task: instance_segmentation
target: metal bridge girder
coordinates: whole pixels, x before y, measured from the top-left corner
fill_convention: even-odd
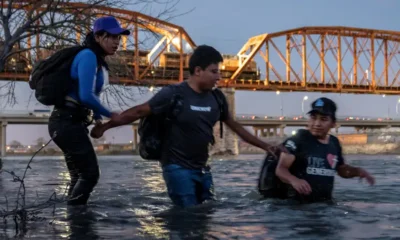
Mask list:
[[[176,55],[174,58],[178,57],[179,62],[177,68],[179,72],[178,81],[183,81],[184,62],[187,60],[185,54],[195,48],[196,44],[188,34],[183,27],[149,16],[138,12],[122,9],[114,8],[97,4],[91,4],[72,2],[68,2],[62,3],[58,2],[47,5],[43,1],[34,3],[30,1],[20,1],[10,6],[17,11],[21,11],[21,14],[25,14],[27,20],[32,20],[42,12],[57,13],[83,19],[89,19],[82,23],[82,26],[76,26],[75,33],[76,40],[79,42],[82,34],[86,34],[87,31],[91,29],[91,21],[98,17],[109,15],[115,16],[123,26],[131,30],[132,34],[128,37],[122,36],[122,52],[128,50],[127,42],[129,38],[133,49],[132,54],[132,61],[128,61],[134,69],[128,70],[129,76],[117,77],[110,81],[114,83],[141,85],[145,80],[147,84],[152,81],[151,77],[146,76],[157,60],[160,64],[160,57],[163,53],[171,51],[171,46],[174,47]],[[153,51],[141,49],[143,40],[140,35],[141,30],[149,32],[161,39],[165,37],[170,41],[164,42],[151,50]],[[46,48],[41,41],[42,34],[38,33],[27,38],[27,44],[26,49],[34,49],[37,53],[36,55],[37,59],[28,59],[29,63],[41,59],[40,49]],[[4,73],[0,73],[0,77],[11,80],[14,76],[16,80],[27,80],[28,74],[8,72]],[[110,61],[122,65],[130,65],[125,61],[118,59],[120,51],[116,56],[110,57]],[[44,24],[42,18],[33,21],[37,26]],[[9,6],[5,3],[2,8],[6,8]],[[147,56],[140,56],[144,53]],[[143,61],[144,59],[149,61]]]
[[[253,47],[251,52],[237,71],[223,84],[240,89],[295,91],[310,91],[352,93],[393,94],[400,94],[400,83],[399,79],[400,71],[400,32],[336,26],[322,27],[305,27],[279,32],[260,35],[249,39],[238,54],[239,58],[247,50]],[[262,61],[258,62],[259,66],[263,63],[264,68],[260,79],[244,81],[237,78],[238,74],[249,62],[257,57],[256,53],[260,54]],[[266,35],[266,39],[255,41]]]
[[[230,63],[229,69],[221,69],[226,76],[219,82],[219,86],[236,88],[237,90],[288,91],[310,91],[348,93],[393,94],[400,94],[400,55],[400,32],[337,26],[321,26],[317,27],[305,27],[254,36],[248,40]],[[184,48],[184,41],[191,50],[196,47],[194,42],[182,27],[137,12],[104,6],[79,3],[65,3],[56,5],[51,11],[66,15],[70,14],[79,18],[90,20],[77,27],[75,33],[77,41],[81,39],[81,35],[91,27],[90,19],[103,15],[114,15],[120,20],[122,25],[132,30],[132,35],[122,40],[122,51],[110,58],[111,63],[117,66],[122,72],[126,71],[128,75],[118,75],[110,78],[112,83],[118,84],[162,86],[182,81],[188,65],[189,50]],[[20,1],[11,7],[27,15],[27,19],[31,19],[45,9],[46,5],[35,6],[41,2]],[[158,43],[150,50],[142,50],[139,30],[143,29],[159,35]],[[6,80],[28,80],[30,70],[26,72],[0,72],[0,78]],[[40,34],[30,36],[27,40],[27,48],[42,49]],[[153,74],[153,68],[157,70],[161,74],[157,78]],[[129,51],[128,40],[132,41],[133,51]],[[43,24],[40,19],[35,19],[34,24]],[[167,53],[172,47],[176,50],[173,54]],[[172,75],[167,77],[170,70]]]

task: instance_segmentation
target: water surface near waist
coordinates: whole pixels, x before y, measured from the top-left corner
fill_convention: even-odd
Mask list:
[[[48,224],[52,219],[52,209],[43,210],[41,214],[47,220],[30,223],[22,239],[204,239],[394,239],[400,237],[400,215],[399,192],[400,178],[398,173],[400,169],[400,158],[393,155],[376,156],[354,155],[348,157],[348,162],[354,165],[364,167],[376,177],[377,184],[371,188],[364,182],[360,183],[358,179],[343,179],[336,177],[334,196],[336,200],[335,204],[296,205],[287,201],[275,200],[261,200],[256,190],[258,174],[262,163],[263,155],[242,155],[229,159],[215,159],[211,162],[218,202],[205,205],[186,210],[181,210],[173,208],[166,189],[158,163],[145,161],[135,156],[99,156],[99,163],[101,170],[101,177],[87,208],[67,208],[65,203],[56,206],[54,224]],[[54,191],[60,196],[65,192],[65,187],[69,180],[68,172],[62,157],[36,157],[26,176],[27,204],[46,201]],[[15,197],[18,190],[19,183],[12,182],[12,176],[1,172],[0,177],[0,208],[6,208],[5,196],[7,196],[10,207],[15,206]],[[14,171],[17,175],[22,176],[28,160],[19,156],[4,160],[3,169]],[[10,239],[14,233],[13,221],[8,221],[6,225],[0,221],[0,239]]]

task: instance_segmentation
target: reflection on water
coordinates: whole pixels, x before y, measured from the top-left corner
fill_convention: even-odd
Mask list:
[[[100,157],[101,177],[87,207],[72,207],[62,204],[58,204],[53,216],[52,209],[44,209],[40,215],[46,217],[46,221],[29,223],[23,239],[208,239],[393,239],[400,236],[400,208],[398,188],[400,184],[400,162],[398,156],[351,156],[350,163],[367,168],[376,176],[377,185],[372,187],[359,183],[358,179],[344,179],[336,178],[335,195],[335,202],[310,205],[298,205],[289,201],[269,200],[261,200],[256,191],[256,181],[261,164],[261,156],[239,156],[232,159],[216,159],[212,162],[218,202],[205,204],[188,210],[177,209],[172,206],[167,194],[160,167],[157,162],[147,162],[131,156]],[[27,175],[26,182],[28,203],[46,201],[54,191],[60,198],[68,189],[69,175],[64,162],[60,159],[38,159],[34,161]],[[11,176],[3,173],[0,177],[0,192],[2,196],[7,196],[9,205],[15,207],[15,199],[19,184],[12,181]],[[28,160],[14,159],[4,160],[4,169],[11,170],[21,177]],[[5,223],[0,221],[0,239],[11,239],[14,233],[14,226],[12,220]],[[0,209],[6,209],[6,197],[0,197]]]

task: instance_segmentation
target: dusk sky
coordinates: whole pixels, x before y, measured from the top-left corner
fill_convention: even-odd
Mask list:
[[[233,0],[226,1],[206,0],[199,1],[191,0],[183,0],[176,6],[178,14],[195,8],[191,13],[172,19],[172,22],[185,28],[197,45],[204,44],[212,45],[222,53],[229,54],[236,54],[250,37],[265,33],[271,33],[306,26],[343,26],[400,31],[400,19],[399,14],[400,4],[398,0],[375,1],[371,0],[358,0],[350,1],[346,0],[326,1],[311,0],[303,1],[297,1]],[[306,112],[312,100],[323,95],[329,97],[338,103],[338,115],[387,117],[388,113],[392,119],[396,117],[396,106],[399,96],[366,95],[307,93],[284,93],[279,96],[274,92],[258,92],[236,91],[236,113],[272,115],[276,116],[280,115],[280,97],[282,97],[284,115],[301,115],[301,101],[306,94],[309,98],[305,106]],[[25,144],[31,144],[39,137],[49,138],[46,125],[39,126],[33,125],[25,126],[9,125],[7,129],[7,144],[12,140],[17,140]],[[35,105],[32,101],[28,107],[28,98],[31,92],[27,83],[17,83],[18,105],[13,108],[17,110],[44,109],[42,105]],[[115,136],[115,142],[128,142],[133,139],[133,133],[131,127],[121,127],[105,133],[108,140]],[[152,92],[143,96],[137,95],[137,101],[131,105],[139,104],[151,97]],[[394,71],[398,71],[399,63],[395,65]],[[157,12],[157,5],[151,11]],[[8,106],[4,109],[10,110],[12,108]]]

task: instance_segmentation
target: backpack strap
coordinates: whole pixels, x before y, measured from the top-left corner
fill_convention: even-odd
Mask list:
[[[225,114],[224,111],[224,106],[223,102],[221,98],[221,94],[224,94],[218,89],[216,89],[212,91],[212,93],[217,102],[219,106],[220,114],[220,121],[219,119],[220,125],[220,138],[223,138],[223,122],[221,121],[221,117]]]
[[[183,96],[181,91],[180,90],[180,86],[176,86],[172,85],[173,86],[168,86],[173,88],[174,93],[170,101],[169,105],[168,110],[165,115],[164,125],[166,129],[163,139],[165,141],[170,133],[172,125],[172,123],[176,118],[181,111],[182,111],[183,103]]]

